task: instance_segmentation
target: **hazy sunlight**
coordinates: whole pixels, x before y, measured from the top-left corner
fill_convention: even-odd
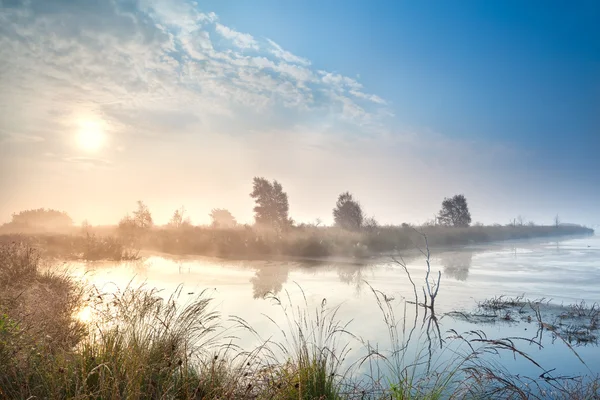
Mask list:
[[[77,143],[80,148],[86,151],[94,152],[99,150],[104,144],[106,140],[106,136],[101,123],[93,120],[81,120],[78,125],[77,138]]]

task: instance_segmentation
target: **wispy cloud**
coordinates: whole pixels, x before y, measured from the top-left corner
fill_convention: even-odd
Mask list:
[[[290,127],[309,118],[355,124],[356,129],[376,128],[386,102],[378,96],[366,93],[362,85],[353,78],[313,69],[309,60],[285,50],[271,39],[259,39],[229,27],[212,12],[203,12],[187,1],[143,0],[133,11],[130,4],[109,1],[100,3],[76,0],[68,8],[62,2],[49,0],[44,2],[23,3],[13,7],[4,7],[0,13],[0,55],[5,62],[0,97],[0,105],[8,105],[20,98],[30,101],[30,108],[45,113],[50,104],[59,109],[56,115],[44,115],[46,119],[58,120],[82,105],[109,119],[112,127],[144,130],[150,115],[157,122],[158,109],[177,110],[179,114],[189,114],[183,119],[199,121],[206,127],[219,122],[221,116],[229,115],[256,121],[255,129],[261,129],[266,121],[285,115]],[[14,125],[25,126],[30,124],[29,113],[12,116]],[[169,114],[163,112],[165,123],[156,122],[154,126],[172,124]]]
[[[290,52],[285,50],[279,45],[275,42],[273,40],[267,39],[267,41],[270,46],[268,50],[271,54],[275,55],[279,59],[291,63],[299,64],[307,66],[311,65],[311,63],[308,59],[295,55]]]
[[[168,191],[155,187],[159,177],[162,184],[179,184],[176,190],[187,190],[190,181],[208,182],[205,186],[218,187],[248,179],[247,175],[273,172],[307,186],[321,180],[324,204],[340,190],[348,190],[353,180],[376,193],[373,178],[420,182],[412,171],[424,168],[420,153],[454,165],[458,159],[476,162],[472,155],[485,152],[418,131],[405,132],[396,127],[387,101],[364,86],[358,78],[316,68],[306,56],[293,54],[274,41],[235,30],[215,14],[190,1],[142,0],[135,2],[74,0],[47,0],[4,4],[0,11],[0,57],[2,61],[0,87],[0,130],[13,133],[16,126],[22,134],[3,137],[21,141],[32,149],[26,156],[35,158],[34,151],[56,155],[42,158],[57,168],[72,165],[95,171],[112,192],[115,186],[144,193],[155,189],[157,198]],[[73,120],[83,115],[101,119],[109,137],[103,157],[83,157],[73,145]],[[43,180],[51,191],[60,183],[48,171]],[[102,181],[84,181],[90,188]],[[189,197],[202,198],[205,194],[193,192]],[[44,146],[28,146],[38,140]],[[330,187],[323,180],[337,182]],[[445,164],[438,171],[450,170]]]
[[[233,44],[238,47],[244,49],[257,49],[259,48],[258,44],[252,35],[246,33],[242,33],[228,27],[217,22],[215,28],[218,33],[224,37],[232,41]]]
[[[20,133],[12,133],[5,130],[0,129],[0,142],[13,143],[37,143],[44,142],[45,138],[41,136],[37,135],[33,135]]]
[[[106,167],[112,165],[112,162],[104,159],[99,158],[87,157],[66,157],[62,160],[68,163],[72,163],[85,165],[97,167]]]

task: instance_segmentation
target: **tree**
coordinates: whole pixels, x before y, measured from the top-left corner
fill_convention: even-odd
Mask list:
[[[137,201],[138,207],[133,213],[133,217],[128,214],[119,222],[119,229],[126,231],[135,230],[145,230],[150,229],[153,225],[153,220],[150,212],[148,208],[142,201]]]
[[[364,219],[363,223],[363,227],[369,232],[376,232],[379,228],[380,226],[378,222],[374,216],[372,216]]]
[[[186,209],[182,206],[178,209],[176,209],[171,219],[168,224],[169,227],[175,229],[179,229],[187,226],[191,226],[191,222],[189,217],[185,215]]]
[[[336,206],[333,210],[334,221],[336,225],[344,229],[351,230],[359,230],[363,224],[363,212],[360,205],[349,192],[345,192],[340,194],[337,201]]]
[[[20,230],[49,231],[60,231],[68,229],[73,226],[73,221],[69,215],[64,212],[52,209],[38,208],[40,209],[25,210],[18,213],[13,213],[11,222],[7,224],[10,228]]]
[[[210,214],[211,220],[212,221],[211,225],[216,228],[229,228],[234,227],[238,224],[235,218],[228,210],[224,209],[213,209]]]
[[[442,225],[460,227],[468,227],[471,222],[471,216],[468,207],[467,201],[464,195],[460,194],[450,198],[445,198],[442,203],[442,208],[438,215],[438,220]]]
[[[282,229],[291,225],[292,223],[288,216],[289,208],[287,193],[283,192],[282,185],[275,180],[272,183],[261,177],[255,177],[253,180],[253,190],[250,195],[255,201],[256,205],[253,209],[255,213],[255,223],[258,225],[263,225],[272,227],[276,229]]]
[[[137,201],[138,206],[137,210],[133,212],[133,219],[137,227],[144,229],[150,229],[153,225],[153,220],[150,212],[147,206],[140,200]]]
[[[86,234],[90,233],[92,229],[92,226],[90,222],[86,219],[84,219],[81,224],[81,231]]]
[[[560,226],[561,222],[561,220],[558,214],[554,217],[554,226],[558,228]]]

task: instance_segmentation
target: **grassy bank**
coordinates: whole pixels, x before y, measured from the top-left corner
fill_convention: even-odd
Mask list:
[[[166,299],[153,289],[126,287],[115,293],[103,293],[75,282],[66,275],[42,272],[42,259],[27,244],[14,243],[0,246],[0,399],[34,398],[119,399],[346,399],[471,399],[546,398],[549,392],[556,399],[591,399],[600,397],[600,390],[595,379],[528,378],[511,375],[480,355],[503,351],[526,358],[526,354],[517,349],[518,339],[488,339],[480,334],[473,340],[454,332],[449,340],[465,344],[446,363],[431,366],[431,344],[442,340],[433,309],[423,308],[425,334],[430,340],[422,347],[424,356],[413,359],[405,355],[413,334],[405,332],[407,303],[398,311],[397,303],[383,293],[372,290],[389,336],[391,348],[385,349],[353,335],[351,323],[344,323],[337,318],[338,307],[328,307],[325,300],[314,310],[307,303],[295,304],[273,297],[269,298],[285,316],[283,325],[272,324],[284,335],[281,342],[262,338],[241,319],[225,320],[212,307],[212,300],[203,293],[182,305],[179,290]],[[235,338],[241,332],[253,334],[259,344],[254,349],[240,349]],[[358,348],[365,355],[348,366],[345,361],[351,348]],[[370,373],[358,375],[359,366],[370,365]],[[433,369],[427,374],[419,374],[424,365]],[[79,315],[94,323],[83,324]],[[421,305],[408,305],[417,309],[416,322]],[[382,377],[376,370],[388,371]]]
[[[309,258],[336,257],[353,257],[360,258],[392,253],[424,246],[422,233],[427,235],[430,247],[456,246],[497,241],[593,234],[593,230],[580,226],[565,225],[561,226],[491,226],[455,227],[435,226],[411,227],[385,226],[355,231],[349,231],[333,227],[292,227],[282,232],[246,226],[224,229],[205,227],[185,226],[179,229],[157,227],[145,230],[127,231],[120,230],[115,227],[89,228],[85,233],[77,232],[70,234],[28,234],[18,239],[26,238],[32,244],[44,250],[46,254],[69,259],[97,260],[101,259],[120,260],[136,258],[138,249],[157,251],[167,253],[239,258],[259,258],[276,256]],[[1,235],[0,241],[10,241],[16,238],[11,235]]]

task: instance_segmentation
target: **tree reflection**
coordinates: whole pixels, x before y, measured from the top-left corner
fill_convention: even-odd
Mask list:
[[[253,287],[253,298],[263,298],[268,292],[277,295],[282,289],[283,285],[288,279],[290,267],[284,264],[268,264],[258,268],[255,273],[255,274],[250,280]]]
[[[346,264],[338,266],[337,273],[339,278],[341,282],[355,287],[356,295],[360,294],[365,278],[363,272],[365,265],[363,264]]]
[[[444,268],[444,275],[455,279],[459,281],[466,281],[468,277],[469,272],[472,262],[473,253],[469,251],[464,251],[462,252],[456,252],[446,253],[441,255],[441,263]]]

